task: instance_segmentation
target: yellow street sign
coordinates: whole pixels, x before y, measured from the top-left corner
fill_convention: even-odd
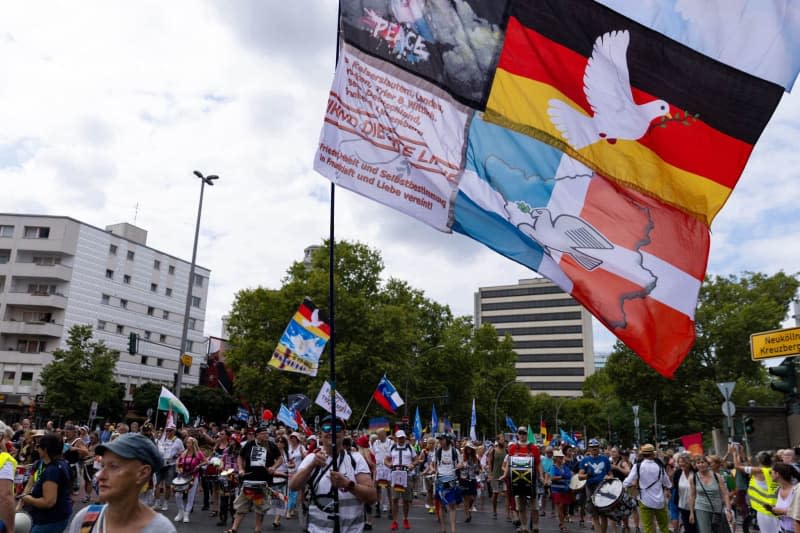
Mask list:
[[[192,356],[188,354],[182,354],[180,358],[182,365],[189,367],[191,367],[193,360]]]
[[[800,355],[800,327],[796,327],[751,334],[750,340],[751,352],[751,358],[754,360],[761,360],[780,357],[787,357]]]

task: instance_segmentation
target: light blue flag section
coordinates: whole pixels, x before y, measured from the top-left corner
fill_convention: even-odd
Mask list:
[[[432,405],[431,422],[431,432],[435,434],[439,431],[439,420],[436,412],[435,405],[435,404]]]
[[[283,404],[281,404],[278,416],[278,421],[283,422],[286,426],[295,430],[299,427],[292,412]]]
[[[422,425],[419,411],[419,407],[417,406],[416,410],[414,423],[413,428],[413,432],[416,439],[418,443],[422,438],[423,429]]]

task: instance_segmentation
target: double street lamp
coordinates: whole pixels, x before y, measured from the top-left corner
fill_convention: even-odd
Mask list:
[[[187,350],[188,327],[191,309],[195,267],[200,224],[202,209],[204,190],[205,185],[213,186],[215,180],[220,178],[216,175],[211,175],[205,176],[200,172],[196,170],[192,173],[201,180],[201,189],[197,217],[191,263],[190,267],[188,285],[180,346],[180,352],[178,364],[178,371],[175,386],[175,396],[180,397],[184,366],[182,358]]]

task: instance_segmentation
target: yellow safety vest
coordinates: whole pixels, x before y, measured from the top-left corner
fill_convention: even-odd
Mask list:
[[[751,475],[747,491],[747,494],[750,500],[750,506],[757,512],[772,517],[774,515],[764,507],[765,505],[774,506],[777,502],[778,484],[772,480],[770,474],[771,468],[761,467],[760,469],[764,477],[766,485],[766,492],[753,475]]]
[[[16,473],[17,463],[13,456],[6,452],[2,452],[0,455],[0,471],[4,467],[6,463],[10,461],[12,463],[14,472]],[[12,497],[14,494],[14,481],[12,477],[12,482],[11,487]]]

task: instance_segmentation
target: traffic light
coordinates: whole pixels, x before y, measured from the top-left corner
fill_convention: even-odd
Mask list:
[[[752,434],[754,431],[754,419],[751,417],[744,417],[743,421],[744,425],[744,430],[747,435]]]
[[[134,355],[138,352],[138,334],[131,332],[129,335],[128,350],[129,354]]]
[[[768,372],[772,375],[782,379],[772,380],[770,387],[774,390],[787,394],[797,394],[797,388],[796,372],[793,358],[786,358],[780,365],[768,368]]]

